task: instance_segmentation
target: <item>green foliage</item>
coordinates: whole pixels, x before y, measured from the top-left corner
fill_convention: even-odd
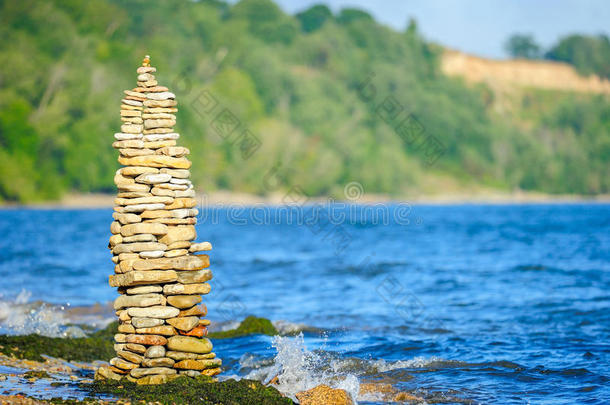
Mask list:
[[[295,15],[296,18],[300,21],[301,25],[301,29],[305,32],[312,32],[320,29],[325,22],[333,17],[331,10],[325,5],[314,5],[306,10]]]
[[[533,36],[528,34],[515,34],[509,38],[505,45],[506,50],[513,58],[538,59],[541,55],[541,47],[536,42]]]
[[[561,61],[569,63],[575,66],[578,71],[585,75],[592,74],[596,74],[603,77],[610,78],[610,39],[604,35],[600,35],[596,37],[581,35],[571,35],[562,39],[546,53],[545,58],[552,60]]]
[[[179,104],[177,131],[191,151],[192,176],[198,190],[228,189],[262,194],[287,191],[297,186],[309,196],[328,194],[340,196],[344,183],[360,181],[367,192],[397,195],[426,186],[426,179],[432,177],[508,189],[521,188],[551,192],[610,193],[607,163],[610,138],[607,96],[530,92],[514,110],[501,116],[494,111],[494,92],[482,86],[470,87],[439,72],[441,48],[422,39],[415,20],[401,33],[379,24],[365,11],[347,8],[334,17],[326,6],[317,5],[291,17],[270,0],[243,0],[235,4],[214,0],[197,1],[169,0],[152,4],[143,0],[102,0],[98,2],[25,0],[0,3],[0,199],[15,201],[55,198],[67,191],[114,191],[113,175],[118,166],[111,136],[120,129],[119,108],[122,90],[135,86],[135,69],[144,54],[151,54],[159,82],[177,93]],[[551,56],[603,73],[608,39],[601,37],[594,40],[564,40]],[[240,124],[230,136],[221,137],[211,123],[224,108],[236,116]],[[238,136],[248,131],[259,139],[261,147],[245,159]],[[413,116],[423,129],[417,141],[400,133],[400,123]],[[441,157],[429,167],[425,140],[440,141]],[[282,163],[281,181],[275,190],[264,181],[275,163]],[[219,104],[210,112],[201,106],[202,94],[210,94]],[[389,118],[383,107],[395,101],[396,115]],[[364,97],[362,91],[372,89],[374,94]]]

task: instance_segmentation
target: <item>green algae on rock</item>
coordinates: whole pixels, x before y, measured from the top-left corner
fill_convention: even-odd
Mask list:
[[[54,338],[33,334],[21,336],[4,335],[0,335],[0,353],[18,358],[39,361],[43,361],[42,354],[70,361],[80,361],[109,360],[114,354],[112,338],[117,328],[117,323],[115,322],[110,324],[105,328],[90,335],[84,338]]]
[[[262,334],[271,336],[279,334],[277,330],[273,325],[269,319],[252,316],[247,316],[240,324],[237,328],[225,331],[213,332],[208,333],[208,337],[215,339],[232,338],[256,334]]]
[[[91,396],[110,395],[135,402],[137,401],[152,402],[162,404],[189,404],[202,403],[236,405],[270,405],[279,404],[292,405],[294,401],[285,397],[273,387],[266,387],[256,380],[238,380],[231,379],[220,382],[215,382],[210,377],[200,376],[195,378],[178,377],[162,385],[151,385],[141,386],[124,379],[120,381],[104,380],[97,380],[90,384],[81,384],[82,389],[88,390]]]

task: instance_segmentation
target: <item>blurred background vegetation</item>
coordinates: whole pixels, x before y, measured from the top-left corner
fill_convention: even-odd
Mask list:
[[[348,181],[361,181],[366,191],[401,196],[445,187],[470,187],[474,185],[509,191],[518,189],[557,193],[597,194],[610,192],[610,107],[608,96],[526,88],[511,100],[511,108],[500,111],[494,107],[495,93],[485,85],[471,85],[440,71],[441,46],[424,41],[412,20],[401,33],[378,23],[364,11],[348,8],[335,13],[320,4],[291,17],[270,0],[244,0],[233,5],[215,0],[197,1],[169,0],[153,3],[142,0],[29,0],[0,2],[0,199],[16,201],[29,201],[59,198],[64,192],[114,192],[113,175],[118,166],[116,151],[112,149],[113,133],[120,131],[119,108],[122,90],[135,87],[135,70],[144,54],[151,54],[159,82],[177,94],[179,108],[177,129],[183,144],[191,149],[192,173],[198,192],[222,189],[263,194],[267,191],[263,180],[274,161],[282,161],[286,185],[298,185],[309,195],[336,195]],[[524,35],[511,38],[506,45],[515,56],[563,61],[574,65],[580,73],[610,77],[610,48],[606,37],[569,36],[545,52],[531,38]],[[193,107],[192,98],[206,88],[263,142],[260,149],[244,161],[238,148],[223,141]],[[429,168],[421,151],[409,145],[375,112],[379,103],[390,94],[445,146],[445,153]],[[379,99],[367,102],[357,95],[359,86],[372,72]]]

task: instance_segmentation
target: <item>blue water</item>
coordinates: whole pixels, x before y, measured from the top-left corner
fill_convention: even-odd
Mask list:
[[[198,241],[212,241],[211,263],[214,276],[212,293],[205,298],[211,320],[222,326],[252,314],[283,322],[304,331],[306,349],[318,358],[315,365],[321,373],[356,376],[361,381],[383,381],[432,401],[514,404],[533,403],[610,403],[610,205],[597,204],[546,205],[485,205],[413,206],[408,221],[395,222],[396,206],[388,208],[390,224],[362,214],[363,206],[339,209],[347,215],[343,223],[290,223],[286,214],[275,221],[276,209],[260,207],[236,213],[227,209],[207,209],[198,225]],[[112,210],[41,210],[19,209],[0,211],[0,292],[8,302],[23,289],[32,292],[28,300],[81,307],[115,299],[117,292],[106,284],[113,267],[107,247]],[[270,377],[276,351],[267,335],[215,341],[215,352],[223,359],[227,375]]]

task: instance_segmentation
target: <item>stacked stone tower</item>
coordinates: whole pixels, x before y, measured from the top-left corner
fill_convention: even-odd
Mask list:
[[[212,344],[206,337],[208,320],[199,318],[208,313],[200,295],[209,293],[212,274],[209,268],[209,256],[198,252],[211,250],[210,242],[194,243],[197,211],[194,189],[189,179],[191,162],[187,158],[189,149],[176,145],[180,135],[174,132],[173,127],[176,123],[177,101],[168,88],[158,85],[154,75],[156,68],[151,67],[148,55],[137,70],[137,87],[132,90],[125,90],[120,112],[122,124],[120,133],[116,133],[113,147],[119,150],[119,162],[123,167],[118,170],[114,179],[118,189],[109,244],[115,265],[115,274],[110,276],[109,282],[112,287],[118,287],[119,297],[113,302],[119,321],[118,334],[114,335],[117,356],[110,361],[110,366],[98,370],[97,377],[118,379],[124,376],[141,384],[162,383],[178,375],[196,376],[203,375],[213,376],[219,373],[221,362],[212,351]]]

